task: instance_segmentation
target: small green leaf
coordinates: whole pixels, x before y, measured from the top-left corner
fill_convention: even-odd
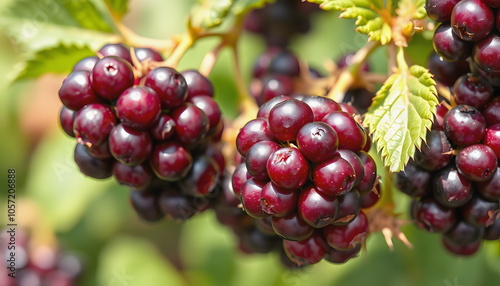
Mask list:
[[[233,5],[231,9],[231,13],[237,16],[247,13],[249,10],[261,8],[265,5],[269,3],[275,2],[275,0],[235,0]]]
[[[413,19],[423,19],[427,17],[427,13],[425,7],[425,0],[415,0],[415,4],[417,8],[417,9],[413,16]]]
[[[192,26],[207,29],[215,27],[221,24],[224,19],[229,13],[234,2],[234,0],[206,0],[200,5],[196,6],[191,14],[192,20]]]
[[[27,61],[24,68],[17,77],[18,80],[23,79],[35,78],[47,73],[68,74],[76,63],[84,57],[95,55],[95,54],[91,49],[86,46],[81,47],[73,45],[69,46],[63,44],[57,45],[59,46],[38,51],[33,58]]]
[[[366,115],[364,122],[373,133],[372,138],[377,144],[377,148],[384,160],[384,164],[389,167],[391,172],[396,172],[402,170],[410,157],[414,157],[415,147],[420,148],[422,140],[426,137],[427,130],[431,128],[433,117],[436,111],[437,99],[437,93],[432,75],[423,67],[414,65],[409,69],[401,69],[390,77],[377,93]]]
[[[128,0],[104,0],[105,3],[117,16],[122,17],[128,12]]]

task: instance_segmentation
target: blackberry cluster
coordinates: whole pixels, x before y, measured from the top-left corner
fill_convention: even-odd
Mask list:
[[[256,118],[248,122],[240,131],[236,139],[236,146],[242,161],[236,168],[232,177],[232,188],[246,213],[257,220],[257,224],[266,234],[283,239],[283,248],[289,259],[299,266],[317,263],[323,259],[338,263],[344,262],[358,253],[369,231],[367,218],[361,208],[369,207],[376,203],[379,194],[375,183],[377,175],[375,161],[364,151],[369,146],[365,130],[352,115],[342,110],[339,104],[329,98],[317,96],[305,96],[300,100],[284,96],[279,96],[272,99],[260,107]]]
[[[199,199],[203,201],[212,194],[225,165],[219,142],[224,128],[220,110],[213,97],[214,93],[213,84],[196,70],[186,70],[181,73],[170,67],[147,68],[150,61],[161,62],[162,58],[156,51],[146,48],[135,48],[133,61],[130,49],[120,44],[108,44],[101,48],[97,56],[82,59],[64,81],[59,91],[59,96],[63,104],[60,114],[60,123],[64,131],[77,140],[74,158],[82,173],[99,180],[113,176],[118,183],[129,187],[133,190],[130,197],[131,203],[140,216],[148,220],[156,220],[165,216],[177,219],[187,219],[201,208],[191,207]]]
[[[482,240],[498,240],[500,236],[499,202],[500,198],[500,174],[498,162],[500,155],[500,128],[498,96],[485,106],[478,109],[470,105],[458,105],[448,110],[443,104],[439,106],[434,126],[427,136],[426,143],[416,153],[413,160],[406,167],[404,171],[397,174],[397,188],[416,199],[411,208],[411,214],[417,225],[423,229],[433,233],[441,233],[444,246],[451,252],[460,255],[472,255],[479,249]],[[478,98],[470,96],[470,101],[474,101]]]
[[[483,78],[491,84],[500,86],[500,14],[498,11],[500,5],[499,1],[489,0],[426,0],[426,9],[430,18],[440,23],[434,32],[433,43],[435,51],[446,61],[462,61],[468,59],[473,73]]]
[[[17,229],[15,245],[15,249],[9,248],[14,245],[9,243],[10,234],[5,230],[1,232],[1,247],[4,250],[0,264],[0,285],[5,286],[32,286],[36,285],[45,286],[61,286],[78,285],[78,281],[83,271],[83,264],[80,258],[61,249],[47,246],[41,246],[34,243],[29,233],[20,229]],[[15,251],[15,269],[9,268],[12,267],[9,260],[11,251]],[[16,277],[8,276],[10,274]]]
[[[278,0],[274,2],[266,5],[263,8],[252,10],[245,20],[244,26],[246,30],[259,35],[263,38],[268,46],[275,46],[284,47],[288,45],[289,41],[294,35],[307,33],[311,28],[310,17],[313,12],[320,10],[318,5],[311,3],[298,0]]]

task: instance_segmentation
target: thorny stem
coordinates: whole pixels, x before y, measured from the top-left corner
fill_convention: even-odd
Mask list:
[[[338,77],[334,85],[330,91],[327,96],[328,97],[338,102],[342,102],[344,96],[346,92],[352,84],[354,80],[355,76],[357,76],[359,69],[361,65],[370,54],[378,47],[379,47],[379,43],[374,41],[370,41],[353,56],[352,60],[352,64],[347,68],[342,71]]]

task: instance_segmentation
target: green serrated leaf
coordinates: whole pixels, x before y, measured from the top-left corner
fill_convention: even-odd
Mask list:
[[[24,68],[18,76],[17,80],[33,78],[36,78],[46,73],[68,74],[76,63],[84,57],[95,55],[95,54],[89,47],[85,46],[81,47],[72,45],[68,46],[61,44],[55,47],[38,51],[33,58],[27,61]]]
[[[128,12],[128,0],[104,0],[105,3],[117,16],[122,17]]]
[[[84,29],[76,26],[68,25],[63,25],[55,23],[34,21],[26,22],[24,19],[4,16],[0,18],[0,26],[11,40],[20,46],[24,52],[33,53],[39,50],[55,46],[61,44],[72,45],[86,45],[95,50],[99,49],[104,43],[115,42],[119,40],[118,36],[114,34],[105,33],[93,30]]]
[[[414,65],[410,69],[397,72],[388,79],[378,92],[366,115],[364,122],[373,133],[373,139],[377,144],[377,148],[384,160],[384,164],[389,167],[391,172],[396,172],[403,170],[410,157],[414,157],[415,147],[419,148],[426,136],[427,130],[431,128],[433,118],[438,103],[435,82],[428,70],[423,67]]]
[[[113,32],[113,30],[109,24],[103,19],[103,15],[97,10],[93,3],[87,0],[72,0],[70,1],[65,1],[61,2],[62,4],[75,21],[79,24],[80,27],[87,29],[105,32]]]
[[[195,7],[191,15],[192,19],[192,26],[207,29],[215,27],[221,24],[224,19],[229,13],[234,2],[234,0],[206,0],[202,4]]]
[[[275,0],[235,0],[233,5],[231,8],[231,14],[238,16],[244,14],[246,14],[249,10],[261,8],[266,4],[275,2]]]
[[[19,0],[14,2],[5,11],[2,16],[24,19],[23,24],[26,29],[31,29],[35,23],[39,23],[56,24],[66,26],[72,26],[104,32],[112,32],[112,29],[97,9],[92,2],[84,0],[70,0],[66,1],[50,0]]]

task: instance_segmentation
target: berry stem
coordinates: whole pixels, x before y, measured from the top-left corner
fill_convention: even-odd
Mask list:
[[[354,81],[355,77],[357,77],[359,69],[361,65],[372,52],[379,46],[379,42],[370,41],[354,55],[352,60],[352,64],[341,72],[327,96],[328,97],[338,102],[342,102],[345,94]]]
[[[117,31],[123,42],[131,46],[140,47],[150,47],[154,49],[162,52],[166,52],[170,50],[174,47],[174,42],[170,39],[161,40],[144,37],[138,35],[133,31],[125,25],[123,23],[121,17],[114,12],[107,1],[105,1],[107,9],[114,26]]]
[[[218,55],[224,46],[224,43],[219,43],[213,50],[206,54],[201,63],[199,68],[199,72],[206,77],[208,77],[214,66],[216,62]]]

